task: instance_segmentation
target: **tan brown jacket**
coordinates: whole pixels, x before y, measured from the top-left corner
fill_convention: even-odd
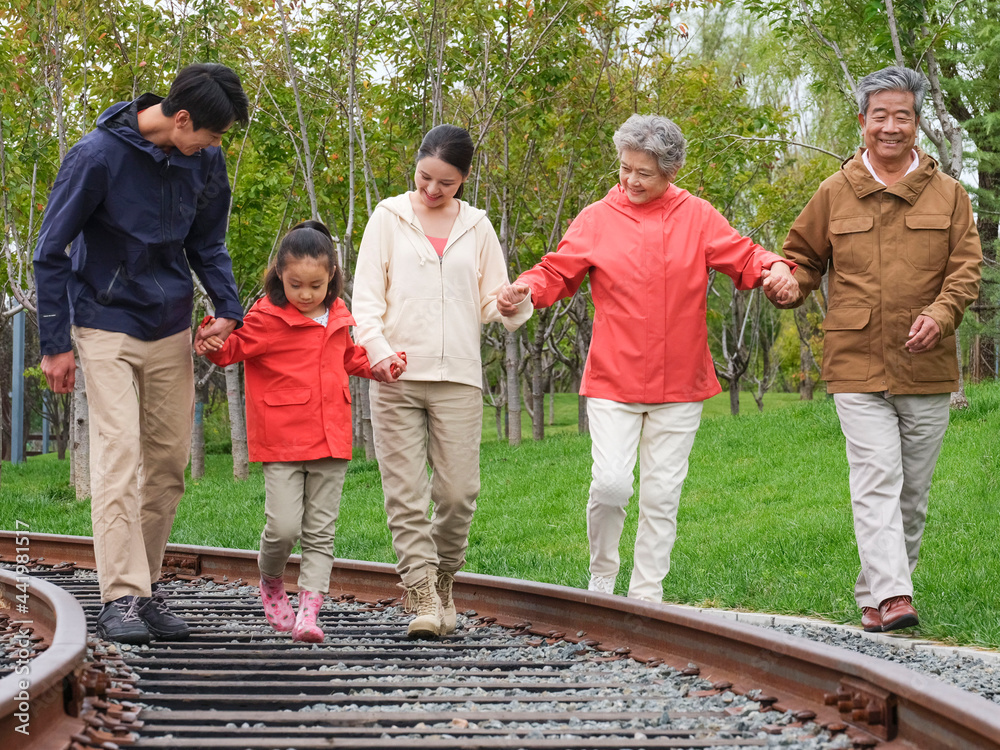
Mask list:
[[[958,364],[954,334],[966,308],[978,295],[982,251],[968,195],[958,182],[940,172],[933,158],[918,150],[919,167],[888,188],[874,179],[864,164],[861,149],[838,172],[825,180],[792,226],[783,248],[786,256],[798,265],[795,274],[804,296],[819,286],[822,274],[829,272],[828,310],[823,325],[825,333],[822,376],[830,393],[888,391],[895,394],[932,394],[958,390]],[[912,355],[904,347],[912,322],[921,314],[931,317],[941,329],[941,338],[934,350]]]

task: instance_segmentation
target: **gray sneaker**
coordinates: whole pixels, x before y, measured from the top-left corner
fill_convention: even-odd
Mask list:
[[[153,637],[159,640],[183,640],[190,636],[191,630],[188,624],[182,619],[170,611],[167,605],[165,594],[155,590],[150,598],[139,598],[138,615]]]
[[[140,598],[135,596],[123,596],[116,600],[105,603],[97,619],[96,632],[99,637],[105,640],[137,645],[150,643],[150,633],[146,625],[139,615]]]

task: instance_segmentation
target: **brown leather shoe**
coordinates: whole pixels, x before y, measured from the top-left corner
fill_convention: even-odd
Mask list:
[[[918,626],[918,617],[910,596],[896,596],[885,600],[879,604],[879,614],[881,618],[883,632],[904,628]]]
[[[878,609],[873,607],[862,607],[862,613],[861,624],[865,632],[882,632],[882,621]]]

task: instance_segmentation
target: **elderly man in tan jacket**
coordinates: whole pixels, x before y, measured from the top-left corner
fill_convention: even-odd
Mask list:
[[[959,388],[955,336],[965,308],[977,297],[982,253],[969,196],[957,181],[943,174],[934,160],[915,146],[921,105],[928,84],[920,72],[893,66],[865,76],[858,85],[859,118],[865,145],[821,186],[794,223],[784,245],[784,255],[798,265],[795,274],[803,294],[794,307],[829,274],[828,309],[823,325],[825,331],[822,376],[833,396],[846,442],[854,523],[861,563],[855,594],[866,632],[886,631],[918,625],[911,576],[916,564],[926,515],[930,483],[948,422],[950,394]]]

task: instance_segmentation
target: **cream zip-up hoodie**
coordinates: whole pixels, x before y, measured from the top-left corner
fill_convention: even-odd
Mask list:
[[[481,358],[480,353],[482,323],[500,321],[509,330],[514,330],[530,318],[533,309],[529,297],[518,306],[518,312],[510,318],[501,316],[496,305],[496,296],[509,279],[499,240],[485,212],[459,200],[460,209],[443,254],[440,258],[420,227],[407,193],[381,201],[373,212],[364,232],[355,273],[352,312],[356,322],[356,342],[366,349],[372,366],[396,352],[405,352],[408,366],[402,380],[457,382],[482,388]]]

